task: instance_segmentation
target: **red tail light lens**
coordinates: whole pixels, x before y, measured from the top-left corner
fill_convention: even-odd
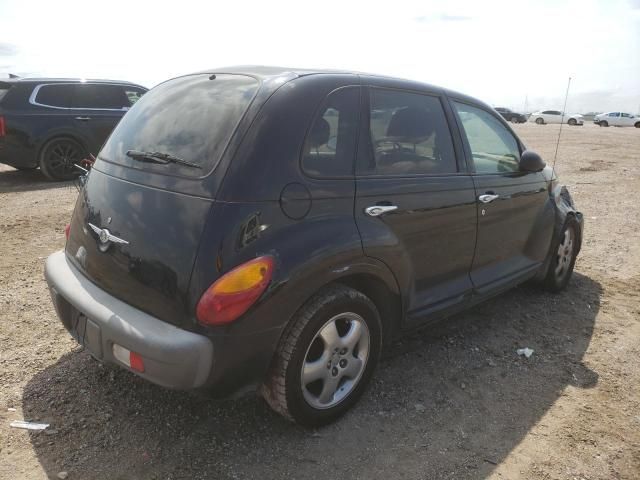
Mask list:
[[[5,118],[2,116],[0,116],[0,137],[2,137],[6,135],[6,127]]]
[[[205,291],[197,305],[196,314],[198,321],[205,325],[223,325],[231,323],[247,311],[252,304],[260,297],[270,283],[274,268],[274,259],[269,256],[263,256],[242,264],[224,275],[215,282]]]
[[[70,231],[70,224],[67,224],[64,229],[65,236],[67,240],[69,239]]]

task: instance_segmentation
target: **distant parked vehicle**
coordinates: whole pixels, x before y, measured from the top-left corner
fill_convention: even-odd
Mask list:
[[[623,127],[633,127],[640,128],[640,117],[632,114],[621,112],[609,112],[596,115],[594,118],[594,123],[602,127],[614,126]]]
[[[560,111],[549,110],[532,113],[528,120],[540,125],[549,124],[556,124],[565,123],[574,126],[579,125],[583,125],[584,121],[583,116],[579,114],[564,114]]]
[[[43,174],[53,180],[70,180],[82,172],[74,166],[91,153],[97,153],[123,115],[148,89],[128,82],[103,80],[55,79],[10,79],[0,81],[0,162],[21,170],[40,168]]]
[[[495,110],[506,120],[510,122],[517,123],[524,123],[527,121],[527,117],[520,113],[514,112],[508,108],[500,107],[495,107]]]

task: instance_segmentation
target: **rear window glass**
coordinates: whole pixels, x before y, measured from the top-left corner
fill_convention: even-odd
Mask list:
[[[68,84],[53,84],[51,85],[42,85],[38,90],[35,98],[35,102],[42,105],[65,108],[71,108],[71,101],[74,85]]]
[[[207,174],[218,162],[238,124],[258,90],[259,84],[254,78],[241,75],[219,74],[212,80],[208,74],[181,77],[164,83],[154,88],[139,99],[122,119],[99,154],[101,159],[139,169],[152,170],[159,173],[175,174],[195,177]],[[135,161],[125,155],[130,150],[169,154],[202,167],[194,168],[174,163],[163,165]]]
[[[3,98],[7,93],[8,92],[10,87],[7,85],[0,84],[0,102],[1,102]]]
[[[125,94],[122,86],[117,85],[95,84],[79,84],[75,86],[73,98],[73,107],[79,109],[122,109],[131,105]]]

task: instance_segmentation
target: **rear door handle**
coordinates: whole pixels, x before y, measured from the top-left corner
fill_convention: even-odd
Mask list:
[[[90,117],[83,116],[82,116],[75,117],[75,120],[82,121],[88,121],[92,118]]]
[[[398,209],[398,207],[394,205],[376,205],[365,208],[365,213],[370,216],[375,217],[382,215],[382,214],[390,212]]]
[[[483,194],[478,197],[479,201],[486,204],[491,202],[499,198],[499,195],[495,194]]]

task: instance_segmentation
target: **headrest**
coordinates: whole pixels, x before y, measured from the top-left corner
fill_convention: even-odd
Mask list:
[[[387,137],[397,137],[409,140],[415,140],[418,144],[420,140],[430,136],[434,130],[434,122],[429,111],[416,107],[406,107],[395,111],[389,123],[386,134]]]
[[[330,135],[330,126],[327,120],[323,118],[318,118],[314,124],[310,133],[308,141],[311,147],[315,148],[325,144],[329,141]]]

